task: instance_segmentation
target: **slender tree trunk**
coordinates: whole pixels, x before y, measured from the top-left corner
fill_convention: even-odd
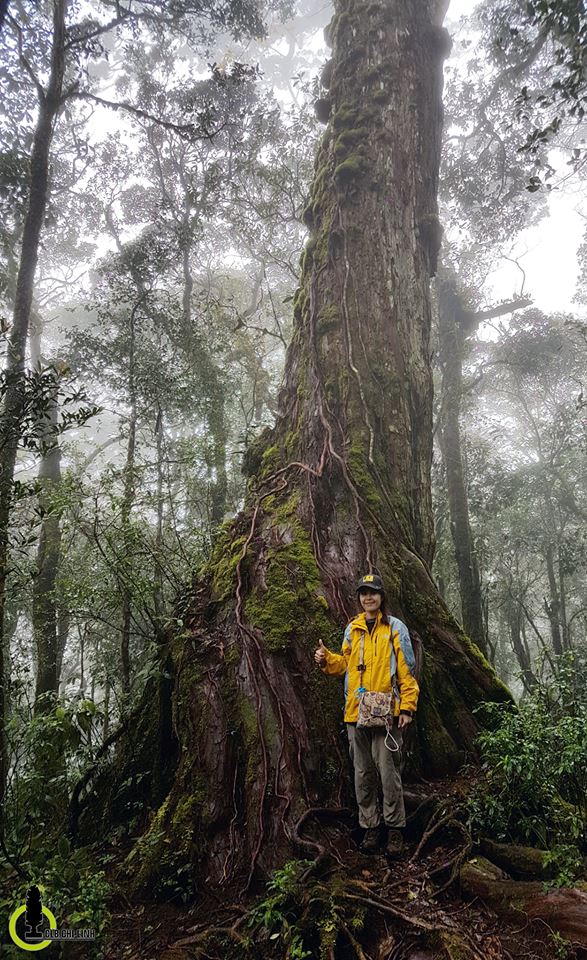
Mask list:
[[[153,599],[158,639],[162,638],[164,614],[162,574],[163,524],[163,412],[160,404],[158,404],[155,428],[157,457],[157,512],[153,582]]]
[[[16,603],[13,602],[7,605],[5,613],[4,638],[5,642],[4,649],[2,652],[4,661],[0,669],[5,679],[5,693],[4,704],[5,714],[7,718],[10,716],[12,708],[12,691],[11,680],[12,676],[11,657],[11,643],[17,628],[21,611]],[[9,765],[7,762],[7,769]]]
[[[473,708],[484,699],[509,699],[508,693],[444,606],[432,578],[433,530],[430,483],[432,424],[429,279],[435,268],[440,235],[436,203],[441,127],[442,64],[449,40],[436,18],[437,5],[424,0],[368,4],[337,0],[329,34],[333,48],[330,119],[319,150],[307,216],[311,234],[304,255],[277,423],[249,447],[246,465],[249,481],[246,508],[217,541],[206,572],[186,601],[183,619],[193,636],[178,636],[171,645],[176,677],[173,716],[180,747],[175,780],[150,834],[129,858],[136,887],[146,887],[178,871],[167,852],[177,849],[207,886],[239,877],[250,883],[257,868],[268,870],[292,850],[301,816],[312,806],[338,805],[348,789],[346,749],[338,742],[343,685],[320,675],[312,659],[319,636],[333,649],[340,649],[342,630],[355,608],[355,578],[369,568],[383,575],[391,608],[422,636],[426,648],[413,764],[430,776],[451,772],[474,744],[480,721]],[[137,728],[146,730],[154,709],[148,696]],[[152,758],[134,754],[128,762],[152,766]],[[127,779],[130,771],[121,763],[116,776]]]
[[[522,635],[522,614],[519,602],[511,595],[507,604],[507,619],[512,647],[520,666],[522,683],[526,692],[531,692],[536,685],[536,680],[531,667],[531,662],[526,644],[524,642]]]
[[[37,552],[36,572],[33,585],[32,620],[37,669],[35,699],[35,712],[43,712],[51,708],[51,696],[56,697],[59,692],[60,670],[62,655],[60,647],[59,611],[56,594],[57,579],[61,555],[61,510],[55,501],[55,496],[61,482],[61,453],[58,441],[58,384],[56,378],[51,387],[46,406],[39,414],[38,433],[42,450],[38,473],[39,494],[38,503],[42,517]],[[42,354],[42,321],[33,305],[31,311],[30,359],[32,369],[41,372],[44,362]]]
[[[111,687],[109,678],[107,676],[104,683],[103,719],[103,725],[102,742],[105,742],[108,738],[110,731],[110,709]]]
[[[36,573],[34,578],[32,611],[33,633],[37,654],[37,672],[35,694],[35,712],[50,708],[50,695],[57,696],[59,687],[58,660],[58,609],[56,597],[56,585],[61,552],[61,511],[54,502],[57,489],[61,481],[60,450],[57,440],[58,413],[57,386],[55,382],[53,393],[48,399],[48,405],[43,417],[43,452],[38,470],[39,490],[38,501],[42,516],[37,553]]]
[[[225,413],[224,385],[218,369],[210,370],[211,376],[210,388],[211,398],[208,420],[211,435],[212,447],[208,462],[213,472],[213,477],[211,486],[210,515],[211,528],[214,532],[222,522],[226,511],[227,491],[226,455],[227,433]]]
[[[562,552],[560,544],[558,550],[558,578],[559,586],[560,608],[561,637],[563,648],[570,651],[571,647],[566,608],[566,592]]]
[[[214,531],[222,521],[226,510],[227,490],[226,456],[227,432],[225,416],[225,403],[223,379],[210,353],[206,351],[205,364],[199,363],[203,394],[206,398],[206,414],[210,437],[210,446],[206,461],[210,474],[210,502],[209,517],[211,530]],[[182,297],[183,315],[186,332],[192,351],[202,352],[203,345],[199,337],[194,337],[191,301],[194,284],[190,261],[192,250],[190,239],[190,222],[191,208],[189,196],[186,194],[184,202],[183,223],[184,236],[182,258],[183,280],[183,292]]]
[[[489,662],[493,665],[495,665],[495,661],[497,645],[497,641],[492,643],[489,630],[489,595],[487,591],[482,599],[482,606],[484,630],[484,634],[487,639],[488,649],[488,656]]]
[[[136,375],[135,368],[135,347],[136,315],[139,303],[133,306],[130,315],[128,385],[128,392],[130,408],[126,459],[124,471],[124,484],[121,517],[122,517],[122,541],[123,545],[120,582],[122,594],[122,622],[120,652],[122,673],[122,688],[125,700],[130,691],[130,644],[132,617],[132,578],[128,563],[133,554],[130,530],[131,516],[135,498],[135,458],[137,415]]]
[[[131,685],[130,668],[130,647],[132,620],[132,568],[133,546],[130,526],[136,491],[135,484],[135,460],[137,419],[138,421],[136,374],[136,318],[140,309],[144,307],[148,299],[149,293],[141,274],[131,263],[129,269],[136,287],[137,299],[130,310],[129,319],[128,369],[127,390],[129,405],[128,433],[126,459],[123,475],[123,493],[121,510],[122,542],[122,554],[118,561],[118,582],[122,600],[121,611],[120,661],[123,696],[126,704]],[[122,258],[124,252],[124,246],[120,238],[111,206],[105,209],[106,223]]]
[[[61,679],[62,666],[70,628],[70,612],[65,604],[58,604],[57,615],[57,676]]]
[[[558,657],[563,654],[563,646],[561,634],[560,615],[560,601],[554,562],[554,551],[551,543],[549,543],[546,548],[545,555],[550,594],[549,600],[545,600],[545,609],[550,622],[552,641],[554,652]]]
[[[483,652],[488,653],[483,621],[481,590],[478,565],[470,524],[467,490],[464,474],[460,428],[460,416],[463,391],[462,374],[464,333],[463,324],[464,311],[457,292],[454,276],[448,275],[437,282],[438,300],[438,325],[442,379],[440,429],[439,433],[441,449],[446,471],[448,498],[451,521],[451,532],[458,570],[463,624],[465,631]]]
[[[66,15],[68,0],[53,0],[53,26],[49,80],[46,91],[40,94],[39,112],[32,145],[28,207],[23,227],[21,255],[15,294],[14,314],[6,364],[6,391],[0,425],[0,646],[2,650],[0,669],[4,668],[4,607],[5,603],[8,553],[8,534],[14,472],[23,413],[25,354],[38,253],[48,194],[49,162],[54,123],[61,105],[65,65]],[[6,758],[3,720],[5,716],[4,694],[5,678],[0,675],[0,805],[3,799],[6,779]]]

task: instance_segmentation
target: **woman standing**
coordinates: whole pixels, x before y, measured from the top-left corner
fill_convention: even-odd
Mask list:
[[[379,575],[369,574],[359,580],[357,591],[362,612],[351,621],[345,630],[341,654],[332,653],[320,641],[314,659],[326,674],[345,678],[345,707],[344,718],[348,733],[350,754],[354,769],[355,792],[359,809],[359,823],[365,830],[361,851],[374,854],[379,849],[381,816],[378,778],[381,783],[383,795],[383,820],[387,828],[386,854],[394,858],[402,853],[404,845],[405,810],[399,765],[402,731],[412,721],[417,705],[419,686],[408,665],[409,660],[413,664],[413,654],[407,628],[403,622],[389,615],[386,609],[383,583]],[[395,693],[393,726],[358,726],[359,701],[365,690],[388,694]]]

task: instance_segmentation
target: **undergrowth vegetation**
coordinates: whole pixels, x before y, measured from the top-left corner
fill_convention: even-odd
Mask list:
[[[34,883],[39,887],[43,904],[53,912],[59,926],[95,929],[96,942],[84,942],[85,957],[102,957],[100,942],[110,920],[109,903],[112,891],[102,867],[108,858],[101,854],[98,867],[96,851],[90,847],[74,847],[65,834],[68,806],[72,786],[93,757],[93,723],[97,708],[92,700],[80,700],[70,705],[47,697],[43,702],[43,708],[34,715],[24,707],[12,716],[7,732],[14,762],[5,799],[0,874],[0,909],[6,917],[25,902],[28,888]],[[4,945],[5,957],[22,956],[22,949]]]
[[[556,679],[539,680],[532,694],[525,696],[517,707],[509,704],[491,704],[481,707],[492,723],[479,737],[485,778],[469,798],[469,825],[475,834],[490,836],[497,840],[532,845],[548,851],[545,860],[559,885],[569,885],[580,873],[587,842],[587,691],[586,683],[587,665],[578,655],[569,653],[557,665]]]

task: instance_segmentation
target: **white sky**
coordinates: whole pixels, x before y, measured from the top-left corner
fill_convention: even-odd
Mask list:
[[[577,249],[587,224],[577,211],[578,197],[561,194],[551,194],[549,201],[549,216],[536,226],[524,231],[517,239],[510,254],[525,272],[525,279],[515,264],[503,260],[487,281],[499,300],[507,298],[521,291],[521,283],[524,282],[523,292],[533,298],[535,305],[546,311],[579,312],[576,304],[572,304],[578,272]]]
[[[469,15],[473,10],[477,4],[477,0],[450,0],[448,11],[446,17],[446,21],[447,25],[456,19],[461,16]]]
[[[549,215],[536,226],[522,232],[517,238],[511,249],[504,249],[503,253],[517,260],[526,277],[515,264],[502,259],[488,279],[487,286],[493,293],[495,300],[504,300],[520,293],[523,285],[523,293],[533,298],[534,304],[545,311],[581,312],[573,302],[578,271],[577,250],[587,226],[587,192],[579,193],[576,186],[566,193],[562,188],[552,192],[548,199]],[[472,14],[478,0],[450,0],[445,24],[449,32],[453,31],[460,17]]]

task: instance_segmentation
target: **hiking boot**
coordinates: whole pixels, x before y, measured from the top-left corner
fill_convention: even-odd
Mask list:
[[[388,830],[387,841],[385,851],[386,855],[392,859],[396,859],[402,856],[405,851],[405,846],[403,832],[399,829],[390,827]]]
[[[360,848],[362,853],[370,854],[377,853],[380,847],[379,828],[367,828],[364,835]]]

